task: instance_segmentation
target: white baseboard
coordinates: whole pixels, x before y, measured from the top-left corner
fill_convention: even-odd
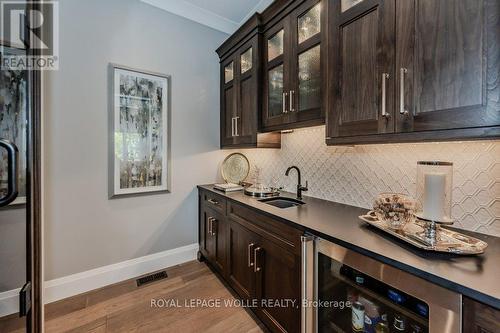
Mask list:
[[[119,282],[152,272],[190,261],[196,259],[198,248],[198,243],[185,246],[110,265],[75,274],[44,282],[44,303],[49,303],[73,296]],[[18,294],[20,289],[0,293],[0,317],[18,312],[19,306]]]
[[[12,290],[0,293],[0,318],[11,314],[19,312],[19,296],[20,288]]]

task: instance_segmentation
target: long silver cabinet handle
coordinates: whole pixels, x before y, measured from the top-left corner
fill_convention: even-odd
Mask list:
[[[237,116],[234,118],[235,128],[235,135],[233,135],[237,137],[239,136],[238,125],[238,119],[241,117]]]
[[[211,235],[212,235],[212,217],[208,217],[208,234]]]
[[[211,223],[211,234],[212,236],[216,236],[217,232],[217,219],[213,218],[212,218]],[[215,232],[214,229],[214,221],[215,223]]]
[[[254,266],[254,263],[252,261],[252,252],[253,248],[255,245],[254,243],[250,243],[248,246],[248,267],[250,267]]]
[[[387,73],[383,73],[382,76],[382,100],[381,113],[382,117],[389,118],[390,116],[390,115],[386,110],[386,83],[387,79],[391,76]]]
[[[207,201],[212,204],[215,205],[219,205],[219,202],[217,200],[213,199],[208,199]]]
[[[291,90],[290,93],[289,98],[289,102],[290,112],[295,112],[295,108],[293,107],[294,103],[294,99],[293,98],[294,94],[294,90]]]
[[[284,114],[288,113],[287,109],[286,108],[286,98],[288,94],[289,93],[283,92],[283,98],[282,113]]]
[[[400,114],[404,115],[408,115],[410,113],[409,112],[405,107],[405,85],[404,80],[405,82],[405,74],[409,71],[405,68],[400,68]]]
[[[260,271],[261,271],[261,267],[259,267],[257,259],[258,259],[258,253],[262,250],[261,247],[258,247],[254,249],[254,272],[256,273]]]

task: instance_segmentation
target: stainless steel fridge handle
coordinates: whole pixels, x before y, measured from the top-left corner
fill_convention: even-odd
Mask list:
[[[314,247],[315,237],[310,235],[301,236],[302,268],[302,274],[301,297],[302,295],[301,303],[301,333],[311,333],[315,332],[315,320],[314,316],[315,310],[311,303],[315,297],[314,293],[315,285],[315,251]]]
[[[18,158],[19,152],[17,147],[13,143],[9,141],[4,139],[0,139],[0,147],[6,149],[8,158],[8,183],[7,194],[2,198],[0,198],[0,207],[6,206],[12,202],[17,198],[18,194]]]

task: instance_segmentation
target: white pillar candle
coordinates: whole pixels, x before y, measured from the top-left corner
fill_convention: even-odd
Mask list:
[[[446,174],[442,173],[426,173],[425,176],[425,184],[424,193],[423,208],[424,218],[439,221],[443,219],[444,215],[445,198],[445,194]]]

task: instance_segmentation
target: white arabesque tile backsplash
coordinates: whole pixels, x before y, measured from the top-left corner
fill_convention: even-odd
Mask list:
[[[309,191],[305,195],[362,207],[369,208],[379,192],[400,192],[415,196],[416,166],[418,160],[433,160],[450,161],[454,163],[452,216],[457,220],[455,226],[500,237],[500,141],[491,141],[401,144],[363,145],[351,147],[330,147],[325,144],[325,126],[297,130],[282,136],[282,149],[247,149],[242,151],[249,159],[253,169],[248,180],[253,181],[252,176],[256,166],[261,168],[261,181],[267,184],[277,183],[288,191],[295,191],[296,179],[295,174],[288,177],[284,175],[286,168],[295,164],[301,169],[303,182],[309,180]]]

